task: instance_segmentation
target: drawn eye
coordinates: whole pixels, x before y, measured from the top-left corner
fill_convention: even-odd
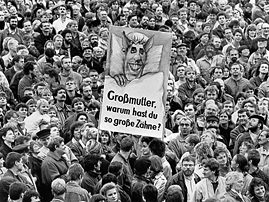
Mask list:
[[[130,52],[134,54],[135,53],[137,52],[137,49],[134,47],[132,47]]]
[[[140,54],[144,54],[145,53],[144,49],[140,48],[139,52]]]

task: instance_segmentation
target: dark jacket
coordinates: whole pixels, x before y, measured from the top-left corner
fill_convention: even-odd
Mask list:
[[[0,152],[3,154],[3,159],[6,159],[6,157],[8,154],[8,153],[12,152],[12,148],[11,148],[8,146],[3,142],[0,148]]]
[[[81,52],[80,52],[78,47],[72,44],[70,44],[70,47],[71,51],[70,49],[71,59],[75,56],[81,56]],[[68,48],[65,47],[63,42],[62,49],[63,50],[66,52],[67,52],[67,56],[68,54]]]
[[[131,183],[131,198],[132,202],[143,202],[143,197],[142,190],[143,192],[143,187],[148,184],[151,183],[148,179],[143,176],[140,176],[135,174],[134,177],[133,181]]]
[[[53,36],[54,35],[50,34],[47,36],[44,35],[43,32],[41,34],[37,36],[34,40],[35,47],[36,47],[40,54],[41,56],[44,52],[44,46],[46,42],[46,41],[51,40],[53,40]]]
[[[81,183],[81,187],[87,190],[92,196],[94,193],[94,191],[95,187],[100,179],[100,175],[99,174],[92,171],[89,171],[84,173],[83,178]]]
[[[184,105],[189,102],[192,102],[192,95],[194,91],[198,88],[202,88],[201,87],[200,85],[195,83],[195,85],[191,88],[187,80],[186,82],[179,86],[178,91],[178,95],[182,102],[183,102],[183,106]]]
[[[172,185],[179,185],[181,187],[183,196],[184,196],[184,202],[187,202],[187,193],[188,193],[186,184],[185,183],[184,175],[182,171],[180,171],[180,172],[172,176],[171,180],[169,180],[169,182],[167,182],[166,186],[166,190],[164,194],[165,196],[167,193],[167,189]],[[201,180],[199,176],[198,175],[194,173],[193,176],[194,174],[194,180],[196,184]]]

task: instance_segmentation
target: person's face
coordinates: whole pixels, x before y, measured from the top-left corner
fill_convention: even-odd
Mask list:
[[[269,69],[268,65],[266,64],[261,64],[260,69],[259,68],[260,73],[267,74]]]
[[[127,22],[126,16],[121,16],[119,22],[120,26],[124,26],[128,23]]]
[[[238,178],[234,183],[232,186],[232,190],[233,189],[238,192],[240,193],[242,190],[244,185],[244,181],[243,174],[240,174],[238,177]]]
[[[118,196],[117,191],[114,187],[113,189],[108,190],[106,193],[107,202],[117,202],[118,200]]]
[[[117,10],[119,8],[119,4],[116,0],[115,2],[113,2],[111,6],[112,10]]]
[[[180,12],[179,16],[180,20],[185,21],[187,18],[187,12]]]
[[[256,35],[256,29],[250,29],[249,32],[248,32],[250,37],[255,37]]]
[[[147,26],[149,21],[149,18],[147,16],[143,16],[142,21],[141,19],[141,24]]]
[[[39,109],[39,112],[42,114],[46,114],[48,111],[49,107],[48,103],[45,103],[41,105]]]
[[[191,82],[194,82],[196,78],[196,73],[194,71],[190,71],[186,73],[186,79]]]
[[[249,121],[248,129],[249,128],[250,129],[254,129],[258,128],[259,120],[256,118],[251,118]]]
[[[127,18],[129,16],[130,12],[128,8],[123,8],[123,13],[126,17]]]
[[[234,40],[237,42],[240,42],[242,40],[242,36],[241,33],[237,32],[236,32],[234,36]]]
[[[233,112],[233,104],[231,103],[227,104],[225,104],[223,108],[224,110],[228,111],[229,114],[232,114]]]
[[[231,75],[236,77],[241,75],[242,71],[241,73],[241,67],[238,65],[233,65],[231,68]]]
[[[162,7],[158,7],[156,10],[156,15],[158,16],[162,16],[163,12],[163,11]]]
[[[201,136],[201,142],[206,142],[210,144],[214,142],[214,140],[211,134],[212,133],[206,132],[204,132]]]
[[[196,11],[196,3],[192,2],[194,3],[190,3],[189,8],[191,11]]]
[[[267,47],[267,41],[258,41],[257,44],[258,48],[262,48],[260,49],[265,48]]]
[[[52,138],[55,137],[59,136],[60,134],[58,127],[52,127],[50,130],[50,134]]]
[[[57,37],[54,42],[54,46],[57,47],[62,47],[63,40],[61,39],[63,38]]]
[[[85,115],[81,115],[79,116],[77,121],[81,121],[82,122],[87,123],[87,117]]]
[[[178,54],[183,55],[181,56],[185,56],[187,53],[187,47],[183,46],[182,46],[178,48]]]
[[[10,27],[11,29],[15,29],[17,27],[18,21],[17,19],[11,19],[10,22]]]
[[[25,32],[31,32],[32,28],[31,26],[31,22],[29,21],[28,21],[24,23],[24,28]]]
[[[0,98],[0,106],[5,106],[7,104],[7,100],[6,97],[2,96]]]
[[[198,104],[201,104],[203,102],[204,98],[204,93],[198,93],[198,94],[194,96],[194,102]]]
[[[129,26],[132,28],[135,28],[139,25],[138,24],[137,16],[135,16],[131,18],[129,22]]]
[[[224,32],[225,37],[228,39],[232,38],[233,34],[232,36],[232,30],[230,29],[226,29]]]
[[[22,157],[19,161],[15,161],[15,164],[19,172],[23,170],[24,169],[23,164],[23,160]]]
[[[229,118],[227,114],[226,113],[222,113],[220,116],[220,123],[228,123],[229,122]]]
[[[227,157],[226,153],[222,152],[221,154],[220,152],[216,159],[219,163],[219,164],[223,166],[224,165],[226,165],[228,160]]]
[[[213,100],[217,99],[217,95],[218,96],[216,91],[207,91],[206,98],[209,99],[213,99]]]
[[[70,81],[72,80],[69,81],[65,83],[65,87],[67,91],[72,91],[76,89],[76,86],[75,81]]]
[[[47,23],[42,23],[42,31],[46,33],[50,32],[50,23],[46,22]]]
[[[167,86],[167,98],[169,98],[173,97],[173,90],[171,86]]]
[[[104,132],[100,134],[100,139],[102,144],[106,145],[108,143],[109,139],[109,135],[106,133]]]
[[[190,134],[191,128],[192,130],[191,122],[188,120],[182,120],[180,123],[180,127],[181,133],[183,136],[188,136],[186,135]]]
[[[182,164],[182,171],[184,175],[188,177],[191,176],[194,172],[194,170],[195,166],[193,161],[183,161]]]
[[[254,186],[254,193],[256,197],[263,198],[265,195],[265,191],[266,191],[264,186],[262,185],[260,186]]]
[[[75,140],[78,140],[76,141],[80,140],[81,136],[81,127],[76,127],[74,130],[74,136]]]
[[[225,78],[228,78],[230,74],[230,72],[228,68],[224,68],[223,75]]]
[[[36,104],[33,104],[29,105],[29,113],[31,114],[36,111]]]
[[[263,101],[259,102],[259,107],[264,107],[268,109],[269,107],[269,101],[267,100],[261,100]]]
[[[184,111],[186,115],[191,117],[192,116],[196,113],[195,112],[193,105],[189,105],[185,107]]]
[[[66,15],[66,8],[64,7],[59,7],[58,11],[59,9],[59,14],[62,15]]]
[[[91,99],[92,97],[92,90],[91,86],[87,86],[83,87],[83,97],[86,98]]]
[[[107,16],[108,18],[107,13],[106,11],[100,11],[100,20],[107,20]]]
[[[27,108],[26,108],[23,107],[19,108],[18,112],[21,117],[26,118],[27,116],[28,111]]]
[[[217,109],[215,105],[211,105],[211,104],[207,106],[206,106],[205,110],[205,114],[206,116],[213,115],[217,115]]]
[[[89,76],[92,82],[92,83],[96,83],[98,80],[98,76],[99,78],[98,72],[90,72]]]
[[[203,172],[205,178],[209,178],[215,175],[213,171],[211,171],[208,167],[204,167]]]
[[[85,107],[83,103],[84,102],[76,102],[73,107],[75,112],[80,112],[84,111]]]
[[[146,142],[142,142],[142,144],[141,151],[143,156],[146,156],[150,154],[150,150],[147,143]]]
[[[195,29],[198,33],[202,32],[202,22],[197,22],[195,28]]]
[[[258,137],[258,141],[259,145],[263,145],[267,143],[268,142],[268,138],[266,137],[267,135],[266,136],[267,132],[265,131],[261,132],[261,133]]]
[[[247,153],[248,149],[248,148],[243,142],[242,144],[239,148],[239,154],[244,155]]]
[[[201,40],[200,38],[201,42],[205,43],[205,44],[209,41],[209,37],[208,34],[204,34],[201,38]]]
[[[70,71],[72,68],[72,63],[70,58],[65,58],[62,62],[62,66],[66,71]]]
[[[70,27],[72,32],[77,32],[78,30],[78,25],[79,24],[75,23],[74,24],[73,23],[71,27]]]
[[[213,43],[213,44],[215,47],[215,48],[219,49],[221,45],[221,40],[219,38],[214,38]]]
[[[223,75],[223,73],[222,69],[216,68],[214,71],[214,76],[213,74],[214,78],[215,79],[222,79]]]
[[[48,101],[51,99],[51,92],[47,91],[48,92],[41,93],[41,98],[42,98]]]
[[[58,91],[57,94],[56,99],[59,101],[65,101],[66,99],[66,91],[63,89],[62,89]]]
[[[219,17],[218,21],[220,25],[224,25],[226,22],[226,17],[224,16],[219,16]]]
[[[52,117],[57,117],[57,115],[56,111],[52,110],[49,110],[48,113],[49,116]]]
[[[69,45],[72,41],[72,34],[71,33],[67,33],[65,36],[65,43],[66,41]]]
[[[65,145],[63,141],[57,148],[56,146],[56,150],[61,154],[64,154],[65,152]]]
[[[0,11],[0,21],[4,21],[5,19],[5,15],[3,11]]]
[[[8,142],[9,143],[13,143],[15,140],[15,135],[13,131],[12,130],[8,130],[6,133],[6,135],[2,137],[4,141]]]

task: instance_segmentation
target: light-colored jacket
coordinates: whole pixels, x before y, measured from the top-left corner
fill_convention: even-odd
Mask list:
[[[218,179],[218,186],[215,192],[212,184],[210,180],[207,178],[202,179],[201,181],[197,183],[192,200],[193,198],[192,202],[203,202],[207,199],[210,198],[214,198],[221,199],[224,195],[226,192],[226,187],[225,178],[219,176]]]

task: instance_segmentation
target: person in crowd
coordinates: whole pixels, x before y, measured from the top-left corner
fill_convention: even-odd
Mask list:
[[[249,193],[252,198],[251,197],[251,202],[258,202],[267,201],[269,199],[269,195],[267,193],[267,187],[268,187],[262,179],[257,177],[254,177],[251,182],[249,186]]]
[[[25,192],[26,192],[28,188],[27,187],[24,183],[20,182],[15,182],[11,184],[9,188],[9,196],[10,200],[19,202],[22,202],[23,197]]]

